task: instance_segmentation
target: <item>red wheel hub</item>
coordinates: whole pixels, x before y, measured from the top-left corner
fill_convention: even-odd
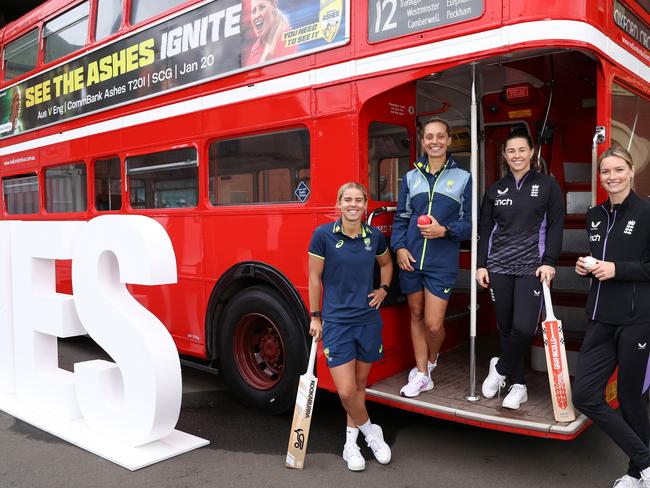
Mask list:
[[[233,352],[236,365],[243,379],[254,388],[265,390],[274,387],[279,381],[284,370],[285,349],[279,329],[271,319],[264,315],[256,313],[252,313],[241,318],[236,327],[233,343]]]

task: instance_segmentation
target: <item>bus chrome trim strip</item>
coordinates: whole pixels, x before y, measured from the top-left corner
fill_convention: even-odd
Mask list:
[[[588,420],[586,416],[578,412],[577,419],[566,425],[551,423],[534,422],[492,415],[488,415],[455,408],[451,408],[418,400],[413,398],[406,398],[401,396],[367,388],[366,393],[371,401],[373,396],[385,399],[398,403],[416,406],[429,411],[441,413],[460,418],[482,422],[495,425],[500,425],[544,432],[548,432],[566,435],[574,434],[579,431]]]
[[[127,115],[47,136],[0,148],[0,157],[12,154],[115,130],[214,108],[323,84],[338,82],[397,69],[406,69],[419,65],[497,49],[528,42],[551,41],[573,41],[582,42],[598,50],[644,80],[650,83],[650,67],[620,46],[598,29],[584,22],[565,20],[547,20],[505,26],[492,30],[399,50],[310,70],[231,89]]]

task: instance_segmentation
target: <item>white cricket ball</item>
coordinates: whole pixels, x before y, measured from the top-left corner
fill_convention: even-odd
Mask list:
[[[590,269],[597,264],[597,260],[591,256],[587,256],[583,258],[584,263],[584,267],[588,270]]]

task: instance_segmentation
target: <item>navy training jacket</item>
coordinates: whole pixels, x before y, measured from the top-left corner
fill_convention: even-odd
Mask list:
[[[433,185],[428,181],[433,178],[428,169],[428,159],[426,155],[415,162],[415,168],[409,171],[403,178],[398,201],[397,211],[392,228],[391,246],[394,251],[406,247],[416,260],[412,267],[421,270],[457,274],[458,270],[458,254],[461,241],[469,239],[471,235],[471,174],[463,169],[450,157],[439,173]],[[417,225],[417,220],[420,215],[429,215],[437,220],[439,224],[449,229],[449,238],[424,239]]]
[[[590,319],[604,323],[620,325],[650,324],[650,202],[631,191],[627,198],[620,204],[616,204],[610,213],[611,205],[609,201],[591,208],[586,215],[587,230],[591,253],[594,259],[615,262],[615,275],[613,279],[601,281],[593,278],[586,307],[586,311]]]

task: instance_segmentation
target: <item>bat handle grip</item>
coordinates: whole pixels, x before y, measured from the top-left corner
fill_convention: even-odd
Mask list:
[[[553,308],[550,291],[549,287],[545,279],[542,283],[545,306],[546,316],[546,320],[556,320],[554,313]]]
[[[311,345],[309,360],[307,369],[306,374],[313,376],[316,356],[317,350],[317,344],[318,342],[316,337],[313,337]]]

